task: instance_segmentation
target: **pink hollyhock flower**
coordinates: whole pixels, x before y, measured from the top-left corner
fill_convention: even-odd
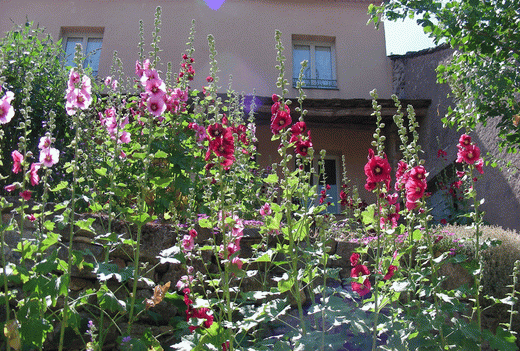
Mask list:
[[[106,87],[110,86],[110,85],[112,82],[112,78],[111,76],[107,76],[104,81],[105,86],[108,86]]]
[[[184,91],[179,88],[175,88],[172,95],[174,98],[183,102],[185,102],[187,101],[189,96],[188,89],[187,89]]]
[[[52,141],[50,137],[48,136],[43,136],[45,137],[41,137],[39,143],[38,147],[40,150],[49,148],[52,143]]]
[[[69,75],[68,86],[69,90],[71,90],[75,89],[77,84],[79,84],[80,80],[80,74],[73,68],[70,69]]]
[[[18,150],[14,150],[11,154],[14,162],[12,170],[12,172],[16,174],[20,172],[22,170],[21,165],[21,164],[23,161],[23,156]]]
[[[47,167],[51,167],[59,161],[59,152],[57,149],[53,148],[47,148],[49,149],[45,149],[41,150],[40,155],[40,163]]]
[[[352,253],[352,254],[350,258],[350,262],[353,267],[357,266],[360,258],[360,254],[358,253]]]
[[[119,137],[118,139],[118,143],[123,143],[125,144],[130,142],[131,140],[131,134],[129,132],[125,131],[121,132]]]
[[[10,192],[14,191],[17,187],[17,185],[15,184],[11,184],[6,186],[5,185],[4,189],[9,192]]]
[[[366,278],[362,284],[356,281],[352,281],[351,284],[352,289],[356,292],[361,296],[363,296],[369,293],[371,288],[371,284],[368,278]],[[357,278],[363,276],[367,276],[371,273],[365,265],[358,265],[351,269],[351,278]]]
[[[27,219],[32,222],[34,222],[36,220],[36,216],[35,218],[34,214],[29,214],[31,215],[27,215],[26,218]]]
[[[154,115],[154,116],[159,117],[164,113],[166,109],[166,105],[162,96],[160,95],[153,95],[151,96],[150,96],[147,102],[147,107],[149,112]]]
[[[183,275],[176,284],[177,289],[182,290],[188,288],[191,282],[193,281],[194,277],[190,275]]]
[[[146,81],[145,87],[145,91],[150,94],[153,95],[158,95],[162,96],[166,94],[166,87],[164,82],[160,79],[151,79]]]
[[[30,169],[30,182],[33,187],[39,183],[38,169],[39,170],[41,166],[41,163],[32,163]]]
[[[135,74],[141,78],[143,76],[144,72],[144,71],[139,61],[136,61],[135,66]]]
[[[231,263],[234,265],[236,265],[238,269],[242,269],[243,265],[243,263],[239,257],[235,257],[233,258]]]
[[[269,203],[265,203],[260,209],[260,214],[263,216],[270,215],[272,212],[271,208]]]
[[[456,162],[460,163],[464,162],[468,164],[473,164],[480,159],[480,149],[475,145],[471,144],[464,147],[459,146],[458,144],[459,150],[457,156]]]
[[[197,237],[198,234],[196,230],[194,229],[190,229],[189,231],[189,235],[193,238]]]
[[[394,274],[397,269],[397,266],[393,265],[390,265],[386,274],[383,278],[384,280],[388,280],[392,278]]]
[[[24,190],[24,191],[19,193],[20,197],[21,197],[25,200],[27,201],[30,200],[31,196],[32,196],[32,192],[29,190]]]
[[[483,174],[484,173],[483,168],[483,160],[484,159],[480,158],[475,162],[475,167],[479,173]]]
[[[183,252],[186,253],[194,249],[194,240],[192,236],[190,235],[184,235],[182,244],[183,246]]]
[[[463,171],[456,171],[456,174],[458,178],[462,178],[465,174],[465,172]]]
[[[7,91],[3,98],[1,99],[0,100],[0,124],[5,124],[10,122],[15,113],[14,108],[11,104],[11,102],[14,98],[14,93],[10,92],[12,91]]]
[[[82,89],[77,89],[77,88],[69,91],[66,96],[66,101],[67,99],[66,105],[67,115],[74,115],[78,109],[83,109],[81,110],[87,109],[90,105],[92,101],[91,95]]]
[[[388,189],[391,178],[390,176],[391,168],[386,156],[382,157],[375,155],[373,150],[369,149],[368,161],[364,168],[365,174],[367,177],[365,188],[367,188],[367,185],[371,185],[368,187],[371,188],[374,183],[384,182]]]

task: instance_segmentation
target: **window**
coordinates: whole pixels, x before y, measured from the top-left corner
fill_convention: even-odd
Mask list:
[[[317,172],[310,177],[310,185],[318,184],[316,197],[314,201],[318,204],[322,189],[326,191],[327,197],[326,201],[331,203],[327,208],[326,212],[332,214],[338,214],[341,212],[341,208],[338,202],[340,198],[339,194],[341,190],[340,173],[339,164],[340,166],[340,157],[336,156],[325,156],[324,163],[324,169],[325,173],[321,175],[319,180],[317,176],[318,167],[317,160],[314,159],[313,166],[316,171]],[[307,164],[305,168],[306,173],[310,171],[310,165]],[[323,184],[329,185],[330,189],[326,189]],[[325,182],[323,181],[325,177]]]
[[[301,62],[307,59],[308,65],[304,72],[303,88],[328,89],[337,89],[335,61],[335,52],[334,47],[335,37],[318,36],[292,35],[293,49],[293,87],[296,87],[301,67]]]
[[[104,29],[99,27],[62,27],[62,41],[64,46],[65,54],[64,62],[66,66],[75,66],[73,61],[77,44],[81,44],[85,58],[82,68],[91,67],[93,76],[97,76],[99,67],[103,36]]]

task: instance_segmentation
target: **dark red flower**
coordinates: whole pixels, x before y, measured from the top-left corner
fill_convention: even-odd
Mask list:
[[[384,182],[388,188],[391,179],[390,174],[391,168],[386,156],[382,157],[375,155],[373,150],[369,149],[368,161],[364,168],[365,174],[367,177],[365,188],[370,189],[375,188],[375,183]]]
[[[358,253],[352,253],[352,254],[350,258],[350,262],[353,267],[358,265],[358,262],[360,258],[360,254]]]
[[[356,292],[361,296],[363,296],[369,293],[371,288],[371,284],[368,278],[367,278],[362,282],[364,283],[360,283],[356,281],[352,281],[351,284],[352,289]],[[351,278],[357,278],[361,276],[367,276],[371,273],[370,272],[366,266],[362,265],[358,265],[351,269]]]
[[[305,122],[301,121],[297,122],[291,127],[292,136],[299,135],[303,134],[306,130],[306,126]]]
[[[311,141],[310,140],[306,140],[304,141],[300,141],[296,143],[296,147],[295,149],[296,153],[297,153],[304,157],[308,155],[308,149],[312,147],[313,145]]]
[[[210,137],[214,138],[218,138],[219,137],[224,133],[225,129],[221,124],[217,123],[216,124],[210,125],[207,129],[207,133]]]
[[[383,278],[384,280],[388,280],[392,278],[394,274],[394,273],[397,269],[398,268],[394,265],[390,265],[386,274]]]

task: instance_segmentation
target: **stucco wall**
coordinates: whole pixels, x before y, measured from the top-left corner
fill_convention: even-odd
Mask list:
[[[398,79],[401,83],[397,90],[402,98],[416,99],[429,98],[432,102],[426,118],[421,121],[420,136],[420,143],[425,152],[422,156],[426,162],[425,166],[430,173],[429,179],[439,173],[447,164],[455,161],[457,152],[456,146],[459,136],[464,132],[451,129],[443,128],[441,118],[445,116],[448,106],[453,105],[452,101],[448,96],[450,89],[446,84],[441,85],[436,83],[436,74],[435,69],[438,65],[451,57],[453,50],[446,48],[438,48],[417,53],[393,57],[395,70],[393,74],[404,74],[403,79]],[[489,166],[484,168],[484,176],[477,181],[476,189],[479,198],[485,198],[485,202],[480,208],[486,212],[485,220],[492,224],[500,225],[506,228],[520,230],[520,174],[513,174],[507,169],[502,170]],[[495,126],[497,121],[490,120],[486,127],[479,125],[475,132],[471,133],[472,139],[480,148],[483,156],[489,153],[494,157],[504,161],[512,161],[516,166],[520,166],[520,156],[502,153],[498,149],[498,141]],[[448,154],[445,162],[436,157],[438,149],[444,149]]]
[[[59,37],[61,28],[83,26],[104,27],[103,48],[101,54],[99,75],[103,77],[108,75],[114,49],[118,52],[127,73],[133,75],[137,53],[140,18],[144,21],[145,38],[147,42],[151,41],[156,5],[163,9],[161,34],[162,62],[172,61],[176,70],[187,41],[192,19],[196,20],[195,59],[196,78],[191,86],[200,90],[209,71],[207,35],[212,33],[215,37],[221,78],[220,85],[227,89],[229,74],[233,76],[234,90],[251,94],[255,88],[257,96],[269,96],[277,90],[275,84],[277,76],[274,34],[275,29],[282,30],[286,61],[286,77],[291,83],[292,69],[291,40],[293,34],[335,36],[335,53],[338,90],[306,89],[309,98],[369,98],[369,91],[377,87],[382,98],[388,98],[390,94],[391,64],[385,53],[384,30],[377,31],[371,26],[367,26],[367,2],[333,1],[281,1],[259,0],[227,0],[218,11],[211,10],[203,0],[103,0],[58,1],[54,0],[1,0],[0,5],[0,33],[11,30],[13,22],[22,25],[28,19],[44,27],[55,38]],[[290,97],[297,96],[297,91],[290,87]],[[151,49],[147,45],[146,52]]]

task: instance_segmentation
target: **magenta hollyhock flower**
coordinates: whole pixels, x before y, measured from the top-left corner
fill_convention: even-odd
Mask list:
[[[306,140],[304,141],[300,141],[296,143],[296,147],[295,149],[296,153],[297,153],[302,156],[305,157],[308,155],[308,151],[313,145],[311,141],[310,140]]]
[[[164,82],[160,79],[151,79],[146,81],[145,86],[145,91],[150,94],[153,95],[158,95],[162,96],[166,94],[166,87]]]
[[[17,185],[15,184],[12,184],[5,186],[4,189],[9,192],[11,192],[17,188]]]
[[[20,197],[21,197],[25,200],[27,201],[30,200],[31,196],[32,196],[32,192],[29,190],[24,190],[24,191],[19,193]]]
[[[364,283],[360,283],[356,281],[352,281],[351,284],[352,289],[356,292],[361,296],[363,296],[369,293],[371,288],[371,284],[368,278],[367,278],[362,282]],[[365,265],[358,265],[351,269],[351,278],[357,278],[363,276],[367,276],[371,273]]]
[[[428,174],[425,169],[424,166],[420,165],[420,166],[413,167],[409,174],[410,178],[411,178],[417,181],[424,181],[426,178]]]
[[[271,130],[274,135],[279,134],[281,130],[282,130],[288,126],[292,123],[292,120],[289,112],[287,111],[279,110],[273,116],[271,126]]]
[[[480,149],[475,145],[471,144],[463,147],[459,145],[457,145],[459,149],[457,156],[456,162],[460,163],[464,162],[468,164],[473,164],[480,159]]]
[[[364,171],[367,178],[365,188],[373,189],[377,183],[384,182],[388,189],[390,182],[391,178],[390,174],[391,168],[386,156],[382,157],[375,155],[373,150],[369,149],[368,163],[364,167]]]
[[[465,147],[465,146],[469,146],[471,143],[471,136],[467,135],[468,134],[464,134],[460,136],[459,141],[459,145]]]
[[[189,235],[193,238],[197,237],[198,234],[196,230],[194,229],[190,229],[189,231]]]
[[[15,113],[14,108],[11,104],[11,102],[14,98],[14,93],[10,92],[12,91],[7,91],[3,98],[1,99],[0,100],[0,124],[5,124],[10,122]]]
[[[263,216],[270,215],[272,212],[271,208],[269,203],[265,203],[260,209],[260,214]]]
[[[143,76],[144,72],[144,70],[141,65],[139,61],[136,61],[135,66],[135,74],[141,78]]]
[[[39,183],[39,179],[38,170],[40,169],[41,165],[41,163],[32,163],[30,169],[30,182],[32,186],[38,185]]]
[[[406,191],[406,195],[407,201],[416,201],[421,198],[423,197],[427,185],[425,181],[419,181],[412,178],[411,179],[410,177],[405,186]]]
[[[23,156],[18,150],[14,150],[11,154],[14,162],[12,170],[12,172],[16,174],[20,172],[22,170],[21,165],[21,164],[23,161]]]
[[[59,152],[57,149],[53,148],[49,148],[41,150],[40,155],[40,163],[47,167],[51,167],[59,161]]]
[[[118,139],[118,143],[122,143],[125,144],[130,142],[131,140],[131,134],[129,132],[125,131],[124,131],[120,133],[120,135]]]
[[[27,215],[26,218],[27,219],[32,222],[34,222],[36,220],[36,216],[35,218],[34,214],[29,214],[31,215]]]
[[[306,130],[306,126],[305,122],[301,121],[297,121],[291,128],[291,132],[293,136],[303,134]]]
[[[140,79],[143,86],[146,86],[147,81],[154,80],[160,80],[159,74],[158,74],[157,70],[153,69],[145,69],[144,72],[143,76]]]
[[[217,123],[208,126],[207,131],[208,136],[212,137],[213,138],[217,138],[221,136],[224,132],[226,129],[221,124]]]

